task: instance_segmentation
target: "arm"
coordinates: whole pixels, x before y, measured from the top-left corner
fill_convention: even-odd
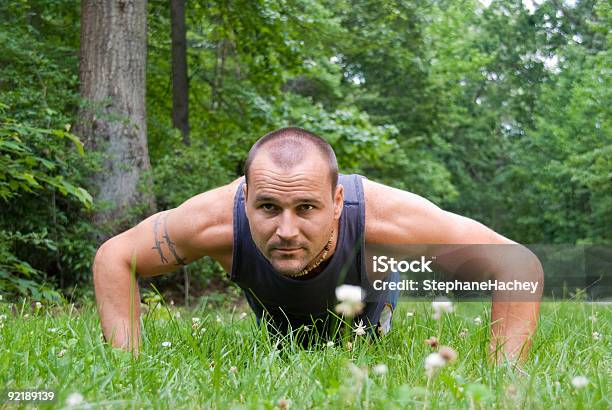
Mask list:
[[[420,196],[369,181],[364,180],[364,191],[366,199],[366,242],[369,246],[378,244],[396,254],[401,247],[414,249],[418,248],[424,255],[436,257],[438,265],[455,274],[466,272],[479,274],[475,279],[483,280],[490,278],[506,282],[515,280],[538,282],[537,293],[529,295],[497,291],[493,292],[491,350],[496,356],[496,360],[525,358],[537,325],[543,278],[543,271],[540,261],[532,252],[475,221],[443,210]],[[485,247],[471,244],[507,245]]]
[[[210,256],[220,261],[227,260],[227,255],[231,256],[233,232],[232,227],[233,197],[240,180],[226,186],[195,196],[176,208],[158,213],[146,219],[134,227],[108,240],[98,249],[93,266],[95,293],[103,332],[106,340],[110,340],[115,347],[137,351],[140,343],[140,300],[137,282],[130,280],[133,260],[137,276],[149,277],[173,271],[180,267],[204,256]]]

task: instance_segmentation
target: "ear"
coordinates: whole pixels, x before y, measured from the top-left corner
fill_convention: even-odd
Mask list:
[[[343,209],[344,195],[344,189],[342,185],[341,184],[337,184],[335,191],[333,200],[334,202],[334,219],[339,219],[341,215]]]
[[[247,193],[248,193],[247,189],[247,185],[246,183],[242,185],[243,195],[246,202],[247,197]]]

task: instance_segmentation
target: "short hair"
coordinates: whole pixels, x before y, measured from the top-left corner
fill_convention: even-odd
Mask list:
[[[326,161],[329,166],[329,173],[332,184],[332,196],[338,183],[338,166],[336,156],[333,149],[329,143],[319,136],[304,129],[296,127],[285,127],[269,133],[260,138],[251,148],[248,154],[244,167],[244,174],[248,185],[250,167],[258,151],[265,146],[269,151],[274,164],[286,170],[290,169],[304,160],[307,152],[312,152],[312,148],[316,148]]]

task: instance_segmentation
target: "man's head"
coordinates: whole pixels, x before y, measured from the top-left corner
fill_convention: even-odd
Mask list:
[[[338,172],[336,157],[330,145],[318,136],[299,128],[283,128],[266,135],[256,142],[250,151],[245,166],[246,183],[245,187],[246,211],[253,239],[258,248],[278,272],[288,275],[292,275],[302,270],[318,256],[329,239],[332,229],[340,218],[343,202],[343,187],[337,184]]]

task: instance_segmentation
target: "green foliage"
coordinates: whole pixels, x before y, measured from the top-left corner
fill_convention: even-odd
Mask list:
[[[67,139],[74,143],[80,156],[84,156],[83,146],[77,137],[67,131],[59,130],[50,130],[29,126],[6,117],[5,112],[8,106],[0,105],[0,198],[7,200],[24,192],[33,192],[39,189],[58,189],[62,194],[73,196],[87,207],[92,207],[92,198],[86,190],[76,186],[64,179],[63,175],[54,175],[59,168],[67,168],[68,166],[59,156],[59,151],[51,152],[54,147],[63,148],[63,143],[59,139]],[[33,150],[41,150],[48,158],[37,155]]]
[[[74,285],[89,276],[90,263],[95,247],[90,234],[95,230],[86,222],[88,209],[92,207],[92,198],[85,188],[87,176],[95,163],[94,158],[85,154],[81,142],[70,132],[73,113],[77,105],[76,75],[78,27],[78,7],[67,1],[51,2],[23,1],[4,3],[0,6],[0,80],[0,205],[2,209],[0,221],[0,292],[9,295],[29,295],[37,299],[59,300],[60,294],[53,289]]]
[[[608,32],[603,27],[610,19],[609,5],[585,0],[572,7],[551,1],[545,2],[531,12],[518,2],[493,2],[489,7],[473,6],[473,1],[442,2],[432,9],[432,22],[425,36],[432,44],[430,51],[432,92],[439,98],[436,120],[431,135],[444,141],[435,152],[444,162],[460,195],[457,199],[444,203],[447,208],[479,220],[513,239],[528,243],[543,243],[609,242],[611,230],[609,209],[610,175],[610,95],[604,60],[609,62],[609,40],[600,34]]]
[[[18,217],[24,208],[31,210],[31,206],[24,206],[29,202],[40,203],[51,194],[55,200],[55,190],[67,197],[67,200],[81,203],[86,208],[91,207],[92,199],[87,191],[73,183],[69,174],[70,168],[63,154],[66,148],[65,138],[74,144],[80,157],[84,155],[80,141],[73,135],[65,131],[43,129],[16,122],[5,115],[6,106],[0,106],[0,199],[6,211],[0,219],[0,291],[4,293],[28,295],[38,298],[58,300],[59,295],[48,282],[46,272],[31,266],[29,262],[36,258],[29,255],[24,259],[16,254],[37,253],[41,255],[62,253],[70,259],[73,243],[65,237],[59,243],[51,239],[47,227],[43,224],[36,226],[37,217],[41,216],[39,212],[24,216],[25,220]],[[71,264],[73,268],[80,268],[77,264]],[[57,232],[57,227],[51,227]]]
[[[35,247],[50,251],[57,251],[56,244],[47,237],[47,232],[33,233],[25,234],[8,232],[0,229],[0,292],[9,295],[29,295],[36,300],[60,301],[61,297],[51,284],[46,283],[46,273],[31,266],[28,262],[17,257],[13,252],[13,248],[17,245],[26,245],[30,247]]]
[[[153,170],[154,192],[158,201],[158,206],[163,209],[168,209],[176,207],[189,198],[198,194],[217,187],[228,182],[231,176],[220,164],[219,158],[211,148],[203,145],[198,137],[192,145],[186,146],[181,143],[181,138],[178,132],[172,132],[174,138],[166,141],[166,152],[157,162]]]

